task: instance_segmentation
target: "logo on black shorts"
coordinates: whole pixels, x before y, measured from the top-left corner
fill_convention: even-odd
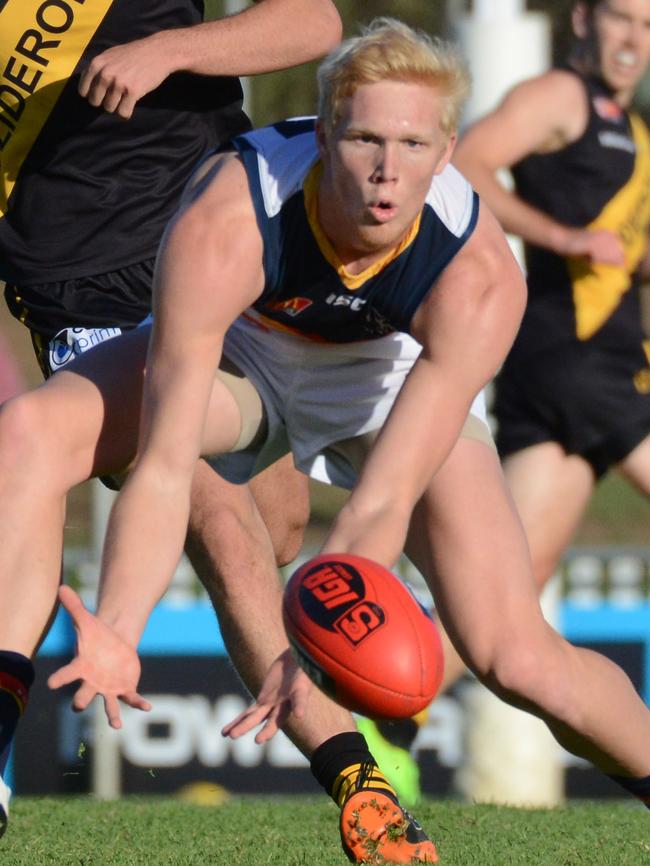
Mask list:
[[[49,364],[52,371],[58,370],[68,364],[71,360],[96,346],[121,334],[121,329],[116,327],[86,329],[82,327],[71,327],[60,330],[49,344]]]

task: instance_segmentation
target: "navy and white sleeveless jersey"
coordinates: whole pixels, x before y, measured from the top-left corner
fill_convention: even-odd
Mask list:
[[[92,58],[109,48],[169,29],[199,25],[203,19],[203,0],[0,0],[0,277],[21,287],[57,282],[115,271],[154,257],[165,225],[176,209],[181,192],[195,164],[207,152],[251,127],[242,109],[242,90],[237,78],[204,76],[181,72],[170,75],[158,88],[140,99],[129,121],[94,107],[77,93],[80,77]],[[83,298],[62,287],[63,296],[8,297],[13,313],[31,325],[46,327],[48,312],[67,311],[69,321],[83,320]],[[114,297],[106,299],[106,321],[113,321]],[[150,297],[142,297],[142,316],[149,307]],[[39,322],[33,323],[33,310],[39,311]]]
[[[640,343],[643,338],[639,302],[637,270],[645,251],[650,223],[650,140],[645,123],[639,116],[618,106],[606,85],[600,79],[579,75],[574,69],[566,68],[582,80],[589,111],[585,132],[576,141],[555,152],[530,155],[512,168],[517,194],[528,203],[566,225],[583,228],[608,230],[618,235],[623,244],[626,262],[622,267],[591,263],[585,258],[567,258],[535,245],[526,245],[529,296],[527,309],[514,349],[519,356],[545,350],[557,343],[572,344],[588,342],[609,351],[632,341]]]
[[[382,260],[357,275],[348,274],[319,225],[317,217],[317,193],[321,167],[316,146],[313,117],[287,121],[239,136],[233,142],[246,168],[264,248],[265,284],[262,295],[247,314],[270,327],[291,331],[313,340],[341,343],[372,339],[394,331],[409,332],[412,316],[438,277],[472,234],[478,217],[478,197],[466,180],[450,165],[434,178],[421,213],[402,242]]]

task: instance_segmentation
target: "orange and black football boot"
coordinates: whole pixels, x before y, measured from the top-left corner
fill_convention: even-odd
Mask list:
[[[387,793],[367,788],[368,780],[361,772],[354,790],[343,804],[340,817],[340,830],[343,850],[351,862],[379,866],[383,864],[406,864],[412,866],[422,863],[438,863],[436,848],[419,824],[407,811],[403,810],[397,801]]]

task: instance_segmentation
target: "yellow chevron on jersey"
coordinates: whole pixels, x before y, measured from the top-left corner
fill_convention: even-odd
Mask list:
[[[603,264],[591,264],[584,259],[567,259],[572,282],[576,322],[576,336],[583,341],[592,337],[607,320],[631,286],[632,275],[638,266],[646,248],[650,218],[650,136],[644,122],[637,115],[630,115],[631,128],[636,150],[634,169],[628,181],[586,228],[594,230],[608,230],[618,235],[623,243],[626,264],[622,267]]]
[[[314,165],[305,179],[303,188],[306,213],[310,227],[322,254],[325,258],[335,269],[344,286],[349,290],[354,290],[365,284],[371,278],[382,271],[388,264],[399,256],[413,241],[417,235],[420,228],[421,214],[418,215],[402,240],[382,258],[362,271],[358,274],[351,274],[347,269],[321,227],[318,218],[317,208],[318,198],[318,190],[322,174],[322,163],[319,159]]]
[[[637,371],[636,372],[633,377],[633,383],[637,393],[645,395],[646,394],[650,394],[650,340],[644,340],[642,346],[647,360],[648,366]]]
[[[7,53],[0,57],[0,142],[0,217],[7,213],[7,203],[21,167],[84,52],[114,0],[9,0],[0,10],[0,29],[3,34],[2,43]]]

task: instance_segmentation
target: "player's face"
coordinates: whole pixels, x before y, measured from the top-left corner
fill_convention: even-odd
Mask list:
[[[650,61],[650,0],[601,0],[590,15],[580,3],[573,18],[577,34],[592,39],[599,73],[607,84],[614,90],[622,104],[628,104]]]
[[[454,140],[441,130],[442,103],[435,89],[429,85],[413,82],[384,81],[360,86],[345,103],[341,119],[329,135],[320,126],[318,135],[324,170],[319,197],[319,208],[325,229],[337,250],[352,257],[392,248],[404,237],[422,208],[434,174],[442,170],[450,158]]]

